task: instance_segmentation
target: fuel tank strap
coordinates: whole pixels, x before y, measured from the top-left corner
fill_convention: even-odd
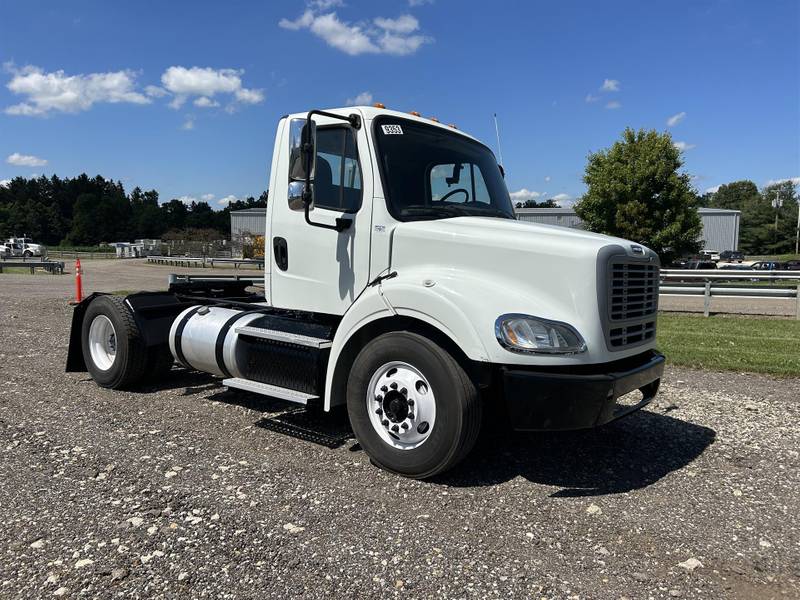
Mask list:
[[[183,316],[176,329],[174,338],[174,342],[176,357],[181,364],[188,369],[192,369],[195,368],[186,362],[182,347],[182,335],[186,325],[188,322],[203,306],[197,306],[189,311]]]
[[[252,313],[252,311],[242,311],[228,319],[220,330],[216,340],[215,349],[215,356],[217,365],[227,378],[232,378],[233,376],[227,368],[224,361],[224,343],[228,332],[235,322],[244,316]]]

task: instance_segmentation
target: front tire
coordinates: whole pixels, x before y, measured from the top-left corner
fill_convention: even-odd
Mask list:
[[[428,478],[448,470],[464,459],[474,445],[480,430],[482,408],[477,388],[454,358],[436,343],[419,334],[404,331],[384,334],[367,344],[355,359],[347,385],[347,404],[351,425],[358,441],[376,466],[413,478]]]
[[[147,364],[147,351],[133,317],[132,312],[120,296],[104,295],[94,299],[86,310],[82,328],[82,347],[84,360],[88,371],[96,383],[102,387],[117,389],[129,388],[140,382],[145,376]]]

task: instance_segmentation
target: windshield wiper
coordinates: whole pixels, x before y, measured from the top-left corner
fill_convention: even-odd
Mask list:
[[[445,215],[450,216],[468,216],[472,213],[462,208],[452,205],[432,206],[416,205],[413,205],[402,208],[401,214],[409,216],[422,216],[426,215],[435,216]]]

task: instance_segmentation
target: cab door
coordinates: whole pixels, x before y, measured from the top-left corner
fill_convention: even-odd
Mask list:
[[[363,127],[357,130],[344,122],[333,119],[315,118],[317,134],[313,208],[309,211],[311,222],[333,225],[341,218],[352,222],[343,232],[315,226],[306,223],[303,204],[295,202],[290,206],[288,190],[291,149],[297,142],[305,119],[293,119],[289,121],[286,147],[280,150],[285,159],[279,162],[278,192],[274,197],[271,219],[271,302],[273,306],[339,315],[343,314],[369,282],[369,270],[373,177],[366,136]]]

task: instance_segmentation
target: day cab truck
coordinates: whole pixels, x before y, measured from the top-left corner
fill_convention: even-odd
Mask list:
[[[645,406],[656,396],[665,358],[654,350],[660,263],[655,253],[642,245],[594,233],[516,221],[502,171],[489,147],[470,136],[438,121],[375,106],[312,111],[280,118],[273,150],[266,215],[264,294],[252,293],[252,282],[234,278],[208,281],[172,276],[168,291],[134,293],[124,297],[94,294],[74,308],[67,371],[88,371],[100,387],[130,388],[171,368],[174,363],[222,378],[222,385],[327,410],[345,404],[354,435],[375,465],[405,476],[425,479],[453,467],[469,453],[478,435],[487,403],[501,403],[513,428],[521,430],[563,430],[597,427]]]

